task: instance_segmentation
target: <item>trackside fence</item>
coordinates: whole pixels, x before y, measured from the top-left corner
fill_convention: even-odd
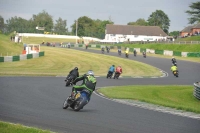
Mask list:
[[[0,57],[0,62],[12,62],[24,60],[35,58],[41,57],[44,56],[45,52],[44,54],[44,50],[43,52],[34,53],[30,54],[24,54],[16,56],[6,56]]]

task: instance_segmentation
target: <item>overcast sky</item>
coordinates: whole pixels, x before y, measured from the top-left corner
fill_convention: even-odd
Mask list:
[[[64,20],[67,20],[67,26],[69,30],[71,30],[70,26],[75,22],[73,21],[79,18],[79,17],[86,16],[92,19],[109,20],[109,18],[116,24],[126,25],[129,22],[135,21],[140,18],[147,20],[150,15],[157,10],[161,10],[168,15],[169,19],[171,20],[169,30],[170,32],[178,30],[179,31],[183,29],[184,27],[188,26],[188,19],[190,16],[184,12],[187,10],[190,10],[189,6],[192,2],[196,2],[199,0],[0,0],[0,14],[4,19],[4,21],[14,16],[21,17],[27,20],[31,18],[34,13],[36,15],[44,10],[52,16],[54,21],[60,17]]]

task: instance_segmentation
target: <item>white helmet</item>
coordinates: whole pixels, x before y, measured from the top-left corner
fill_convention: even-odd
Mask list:
[[[89,75],[90,75],[94,76],[94,72],[91,70],[90,70],[86,73]]]

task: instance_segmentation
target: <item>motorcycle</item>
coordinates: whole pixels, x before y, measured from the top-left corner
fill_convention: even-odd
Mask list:
[[[136,52],[134,52],[134,56],[136,57]]]
[[[174,66],[177,66],[177,62],[172,62]]]
[[[146,58],[146,53],[143,53],[143,57]]]
[[[66,82],[66,86],[68,86],[72,85],[73,79],[71,76],[68,76],[65,81]]]
[[[178,70],[174,71],[173,72],[174,76],[178,77],[179,75],[179,74]]]
[[[120,75],[120,73],[115,73],[114,78],[115,80],[115,78],[118,79]]]
[[[66,108],[71,107],[74,111],[78,111],[82,109],[83,109],[83,108],[90,100],[90,94],[86,91],[88,90],[82,90],[84,91],[79,91],[75,94],[75,98],[73,100],[70,95],[67,99],[66,98],[63,104],[63,109],[68,109]]]
[[[110,79],[112,78],[112,74],[113,73],[109,72],[108,71],[107,78],[111,78]]]
[[[125,55],[127,59],[129,55],[129,54],[127,52]]]
[[[109,53],[110,49],[108,47],[107,49],[107,53]]]
[[[121,51],[118,51],[118,53],[121,57]]]
[[[104,54],[104,49],[100,50],[102,51],[102,54]]]

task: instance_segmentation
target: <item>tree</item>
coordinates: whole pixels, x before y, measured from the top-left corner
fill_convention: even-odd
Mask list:
[[[180,32],[181,31],[173,31],[168,34],[171,36],[179,36]]]
[[[146,26],[148,25],[148,22],[145,21],[147,20],[140,18],[135,22],[130,22],[126,24],[129,25],[133,25]]]
[[[105,20],[103,21],[98,19],[96,20],[92,20],[92,19],[85,16],[78,18],[78,22],[77,31],[78,36],[87,36],[101,38],[103,39],[105,36],[106,23],[107,24],[112,24],[114,23],[110,20]],[[72,30],[72,33],[76,34],[76,21],[73,22],[75,23],[71,26]]]
[[[105,35],[105,31],[107,23],[108,24],[113,24],[115,23],[110,20],[103,20],[103,21],[98,19],[93,21],[95,22],[95,23],[97,27],[97,33],[93,36],[99,38],[104,39]]]
[[[59,17],[58,21],[57,19],[56,22],[56,23],[54,27],[54,32],[60,34],[67,34],[68,30],[66,27],[67,25],[67,20],[61,20],[63,19]]]
[[[52,16],[47,13],[47,12],[43,10],[42,12],[36,15],[33,15],[33,16],[30,21],[31,22],[31,26],[32,28],[41,27],[45,27],[45,31],[51,32],[53,28],[53,20]]]
[[[4,19],[1,15],[0,18],[0,33],[4,31],[5,24],[4,23]]]
[[[196,2],[192,3],[189,7],[192,9],[190,10],[188,10],[185,12],[191,16],[192,17],[188,18],[189,22],[189,24],[194,24],[196,22],[200,22],[200,2]]]
[[[20,33],[24,32],[28,32],[27,31],[29,28],[28,21],[27,20],[20,17],[14,16],[16,17],[11,17],[10,19],[6,20],[7,24],[6,29],[7,27],[6,31],[8,32],[12,32],[15,31]]]
[[[82,16],[84,17],[80,17],[78,18],[77,35],[80,36],[91,36],[91,34],[96,32],[96,27],[94,21],[90,18],[86,16]],[[72,30],[73,33],[76,34],[76,20],[75,20],[73,25],[71,26]]]
[[[157,10],[151,14],[148,19],[149,20],[147,20],[150,26],[158,26],[166,33],[168,33],[168,30],[170,25],[170,21],[167,15],[161,10]]]

